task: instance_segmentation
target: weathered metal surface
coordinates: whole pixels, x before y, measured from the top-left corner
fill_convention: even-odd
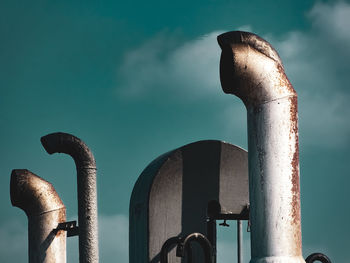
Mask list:
[[[98,248],[98,232],[97,209],[97,197],[96,174],[96,165],[94,157],[92,153],[86,144],[78,138],[70,134],[64,133],[52,133],[41,138],[41,142],[46,151],[50,154],[57,153],[65,153],[71,156],[75,162],[77,171],[78,205],[79,244],[79,261],[82,263],[96,263],[99,261]]]
[[[302,257],[300,211],[299,160],[297,106],[297,95],[284,72],[282,63],[277,53],[268,42],[251,33],[235,31],[218,36],[218,41],[222,51],[220,65],[220,76],[222,87],[225,93],[233,94],[241,98],[247,109],[248,120],[249,180],[251,232],[251,263],[294,263],[305,262]]]
[[[168,240],[175,237],[183,237],[195,232],[202,234],[213,240],[212,244],[215,248],[215,220],[207,221],[209,205],[214,204],[210,216],[215,219],[227,217],[247,219],[248,191],[248,167],[247,152],[240,148],[221,141],[200,141],[179,148],[165,154],[156,159],[143,171],[134,187],[130,203],[130,224],[129,247],[130,263],[149,262],[155,263],[160,261],[160,254],[163,244]],[[198,246],[193,250],[193,262],[204,262],[203,253]],[[175,256],[175,250],[171,249],[168,255],[169,262],[173,263],[186,262]]]
[[[59,224],[66,221],[66,208],[53,187],[50,183],[39,177],[27,170],[17,169],[19,170],[13,170],[11,175],[10,190],[11,201],[12,205],[21,208],[26,214],[28,218],[28,227],[29,263],[66,263],[66,231],[56,229]]]

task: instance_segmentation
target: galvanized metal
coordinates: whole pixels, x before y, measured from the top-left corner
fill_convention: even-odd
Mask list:
[[[247,108],[248,122],[248,144],[251,238],[251,263],[296,263],[305,262],[302,256],[300,208],[298,126],[297,105],[297,95],[286,75],[281,61],[277,53],[269,43],[252,33],[233,31],[218,36],[218,41],[222,51],[220,65],[220,76],[222,87],[225,93],[233,94],[241,98]]]
[[[79,261],[82,263],[95,263],[99,262],[98,245],[97,196],[96,175],[96,165],[94,157],[92,153],[86,144],[78,138],[70,134],[64,133],[52,133],[41,138],[41,142],[46,151],[50,154],[57,153],[65,153],[71,156],[74,160],[76,165],[77,173],[78,203],[78,214],[79,236]]]
[[[10,190],[11,201],[12,205],[21,208],[26,214],[28,218],[28,227],[29,263],[66,263],[66,231],[56,229],[59,224],[66,221],[66,208],[52,185],[48,182],[27,170],[17,169],[19,170],[13,170],[11,175]]]

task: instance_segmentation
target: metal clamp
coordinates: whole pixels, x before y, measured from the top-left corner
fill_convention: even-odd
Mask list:
[[[229,227],[230,225],[226,223],[226,221],[224,218],[224,222],[219,224],[220,226]]]
[[[58,231],[60,230],[67,231],[67,237],[75,236],[79,235],[79,227],[75,224],[78,222],[74,221],[69,221],[67,222],[59,223],[56,229],[54,230]]]

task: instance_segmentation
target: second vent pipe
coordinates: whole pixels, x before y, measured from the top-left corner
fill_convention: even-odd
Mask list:
[[[252,33],[233,31],[218,36],[218,42],[222,50],[220,65],[220,74],[221,84],[224,92],[238,96],[244,103],[247,109],[248,127],[248,148],[251,238],[251,263],[306,263],[302,257],[300,206],[298,122],[297,109],[297,94],[284,72],[283,66],[278,54],[268,42]]]
[[[41,142],[46,151],[50,154],[57,153],[65,153],[71,156],[74,160],[76,165],[77,173],[78,203],[78,215],[79,237],[79,263],[99,263],[98,244],[98,233],[97,210],[97,196],[96,173],[96,165],[94,157],[92,153],[86,144],[78,138],[70,134],[64,133],[52,133],[41,138]]]

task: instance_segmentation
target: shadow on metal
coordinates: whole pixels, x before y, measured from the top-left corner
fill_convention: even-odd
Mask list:
[[[183,238],[179,237],[173,237],[168,239],[163,245],[160,254],[160,263],[168,263],[168,255],[169,251],[176,247],[176,256],[178,257],[185,258],[185,254],[187,257],[187,262],[192,263],[192,248],[191,243],[194,242],[198,243],[201,247],[204,253],[204,263],[213,263],[213,248],[210,242],[203,234],[199,233],[192,233]]]
[[[187,236],[181,241],[177,247],[176,254],[176,256],[180,257],[184,257],[185,256],[185,252],[186,250],[187,252],[191,242],[196,241],[201,247],[204,253],[204,255],[205,263],[212,263],[213,261],[213,248],[209,241],[203,234],[199,233],[192,233]],[[189,259],[189,263],[191,262]]]

